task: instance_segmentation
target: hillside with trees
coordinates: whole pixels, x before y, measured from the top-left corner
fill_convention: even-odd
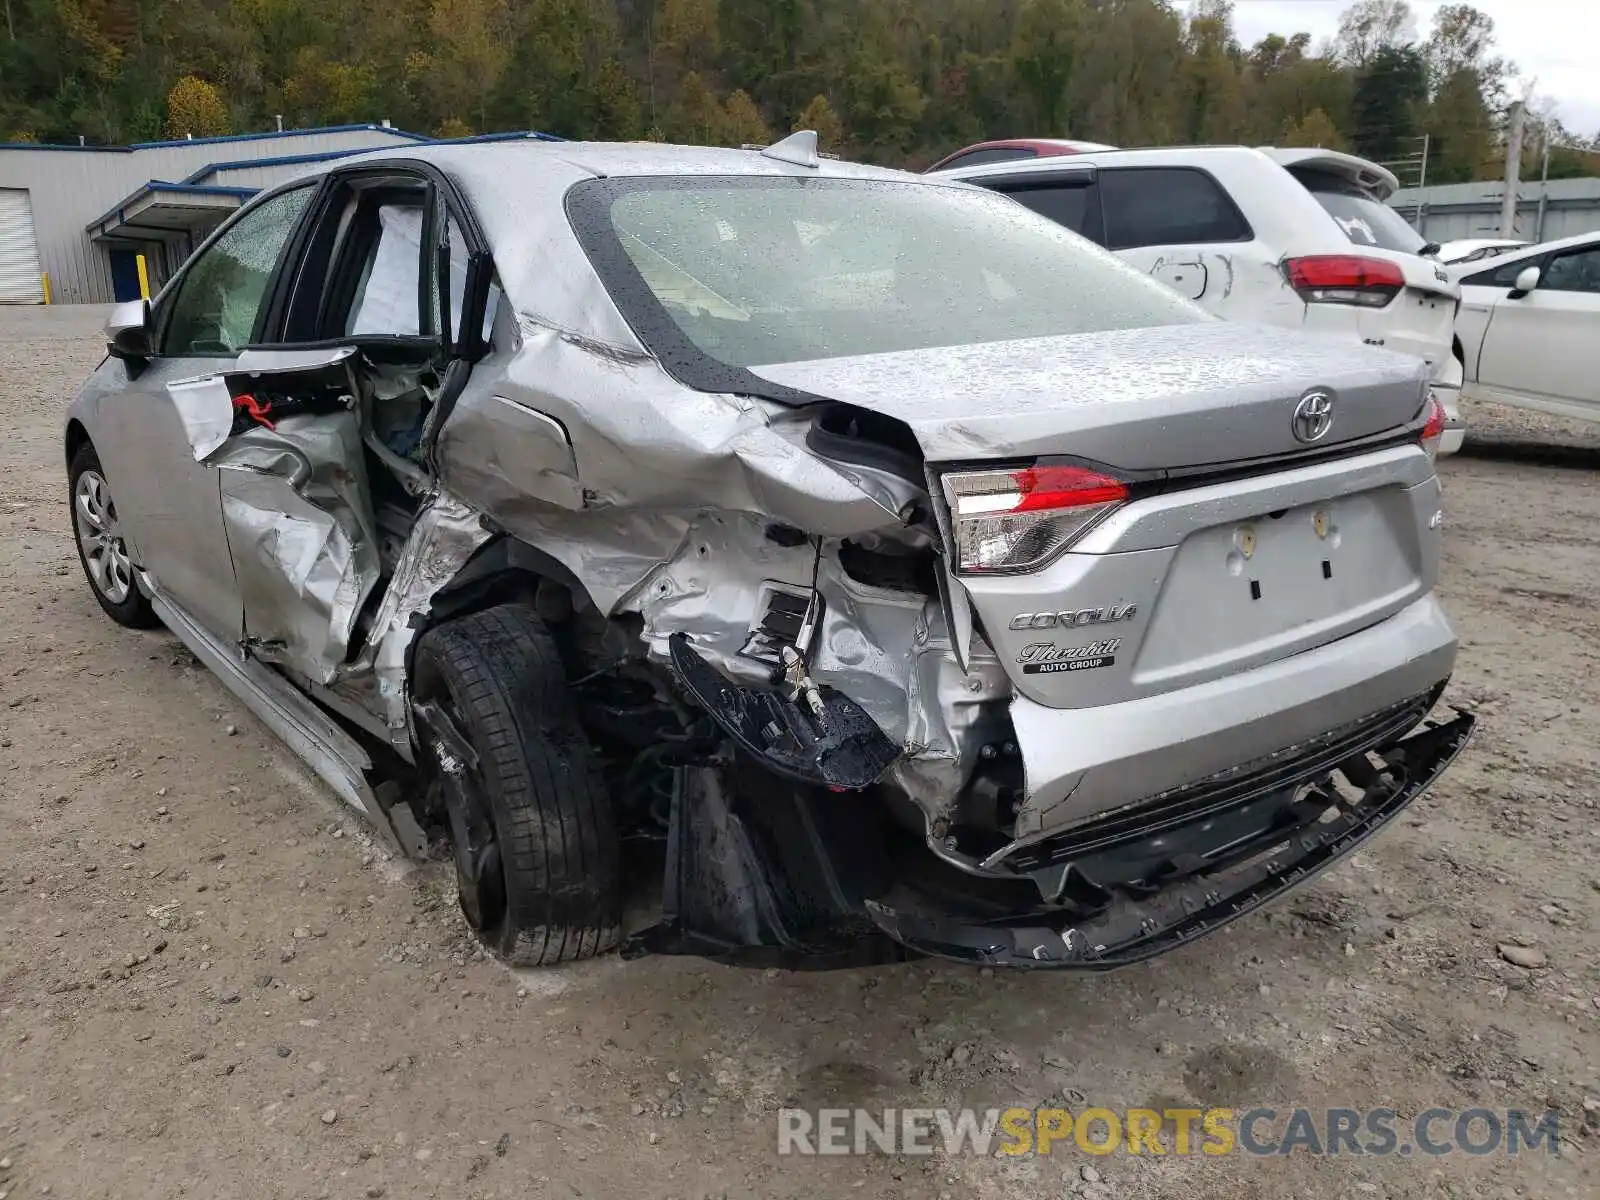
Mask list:
[[[859,159],[918,167],[970,141],[1006,136],[1070,136],[1127,145],[1233,142],[1324,145],[1403,165],[1430,139],[1429,183],[1496,177],[1516,69],[1495,53],[1493,22],[1469,3],[1446,4],[1424,30],[1403,0],[1358,0],[1326,46],[1291,28],[1245,46],[1235,36],[1231,0],[1199,0],[1187,14],[1166,0],[6,0],[0,37],[0,140],[103,144],[266,130],[389,119],[398,126],[446,136],[534,127],[567,136],[733,144],[764,141],[798,126],[818,129],[826,147]],[[1552,141],[1554,176],[1597,173],[1596,139],[1568,132],[1535,109],[1528,142],[1530,156]]]

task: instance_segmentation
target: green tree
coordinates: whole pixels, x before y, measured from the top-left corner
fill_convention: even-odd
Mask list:
[[[1011,49],[1012,70],[1029,119],[1029,132],[1039,136],[1063,136],[1071,124],[1071,89],[1076,49],[1082,37],[1080,6],[1073,0],[1022,0]]]
[[[1242,55],[1232,32],[1232,0],[1198,0],[1185,32],[1186,58],[1183,83],[1183,127],[1185,139],[1199,144],[1238,141],[1245,126],[1245,110],[1240,65]]]
[[[844,143],[845,134],[842,123],[824,95],[818,94],[812,98],[794,122],[793,131],[809,129],[817,133],[819,148],[837,153]]]
[[[1284,147],[1308,147],[1338,150],[1348,149],[1346,140],[1334,122],[1321,108],[1313,110],[1300,120],[1288,122],[1283,129],[1279,140]]]
[[[1376,51],[1358,75],[1353,102],[1353,143],[1358,154],[1380,162],[1397,160],[1412,150],[1411,142],[1418,134],[1416,108],[1426,97],[1426,70],[1421,53],[1415,46],[1386,45]]]
[[[217,88],[203,79],[190,75],[177,80],[167,96],[166,134],[172,138],[220,136],[231,132],[228,111]]]
[[[1335,57],[1344,65],[1359,72],[1365,72],[1382,52],[1412,45],[1415,37],[1415,20],[1407,0],[1359,0],[1342,14],[1333,49]]]
[[[667,114],[664,131],[668,140],[682,144],[719,145],[725,142],[726,113],[702,77],[697,72],[690,72],[683,80],[675,103]]]
[[[741,89],[731,93],[724,105],[723,135],[730,145],[755,144],[764,146],[772,141],[771,132],[751,97]]]

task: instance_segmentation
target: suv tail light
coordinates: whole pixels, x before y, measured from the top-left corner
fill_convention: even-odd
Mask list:
[[[1128,488],[1123,481],[1084,466],[1065,465],[944,474],[942,481],[951,512],[958,574],[1011,574],[1035,570],[1054,560],[1092,526],[1128,499]]]
[[[1427,418],[1418,439],[1431,458],[1436,455],[1446,425],[1446,414],[1443,404],[1430,389],[1428,396]]]
[[[1285,259],[1283,266],[1288,282],[1307,303],[1332,303],[1383,308],[1405,287],[1403,271],[1393,262],[1356,255],[1313,255]]]

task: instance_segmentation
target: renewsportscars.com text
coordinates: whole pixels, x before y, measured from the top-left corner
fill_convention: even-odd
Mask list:
[[[1089,1154],[1282,1156],[1291,1154],[1375,1156],[1512,1155],[1536,1150],[1555,1155],[1559,1136],[1555,1111],[1432,1108],[1407,1117],[1390,1108],[1273,1109],[1188,1108],[1144,1109],[1014,1107],[978,1110],[921,1108],[778,1110],[778,1153],[784,1155],[921,1154],[1014,1156],[1068,1152]]]

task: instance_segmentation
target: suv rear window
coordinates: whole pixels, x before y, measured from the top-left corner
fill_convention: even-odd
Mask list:
[[[1336,173],[1312,168],[1290,168],[1290,174],[1306,187],[1332,217],[1352,244],[1415,254],[1427,243],[1397,212],[1349,179]]]
[[[872,180],[689,176],[592,180],[575,186],[567,199],[575,230],[614,299],[647,346],[668,363],[699,355],[730,368],[1203,321],[1206,315],[1164,287],[1058,226],[999,195],[974,188]]]

